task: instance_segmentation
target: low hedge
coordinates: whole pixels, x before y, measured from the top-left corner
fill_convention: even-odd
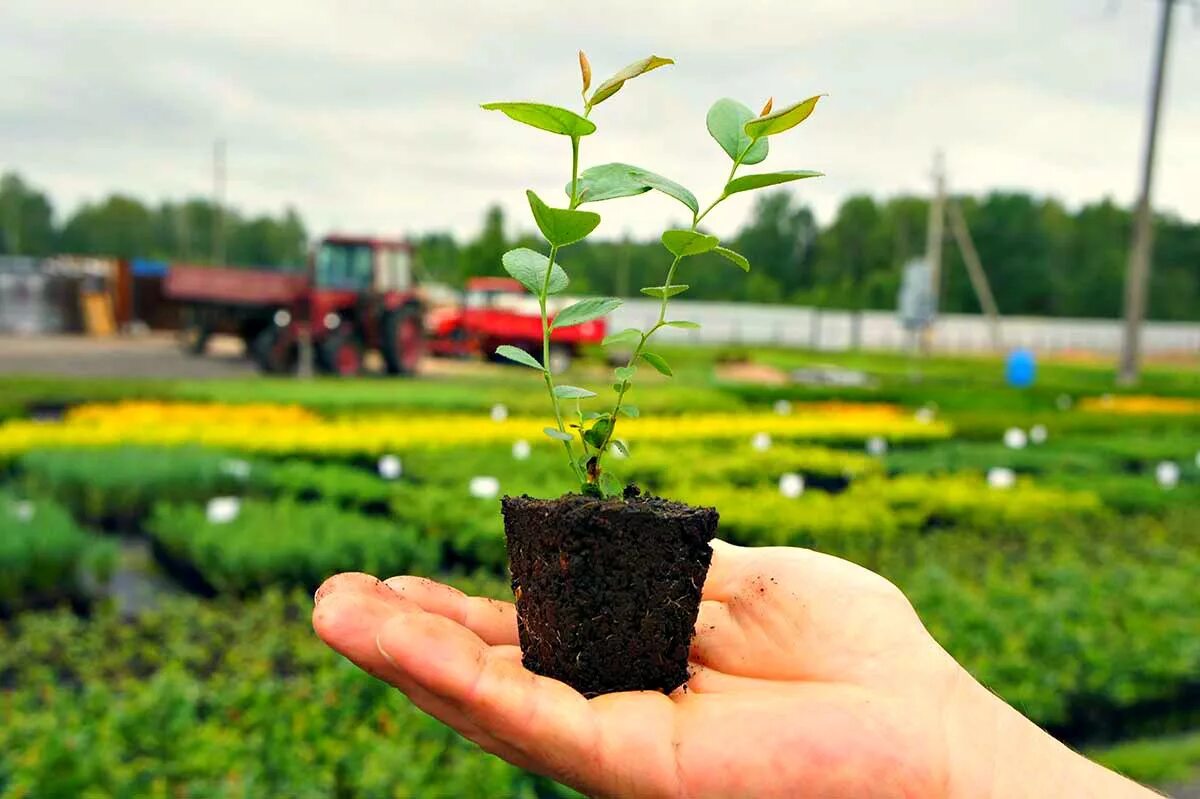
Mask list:
[[[22,500],[0,491],[0,611],[8,612],[27,607],[62,601],[79,601],[86,598],[88,585],[107,580],[116,561],[116,548],[113,543],[91,535],[81,529],[63,508],[48,500]]]
[[[76,516],[89,522],[122,528],[134,527],[156,502],[200,501],[219,495],[244,493],[261,485],[266,467],[240,457],[197,447],[161,448],[131,447],[51,449],[30,451],[19,458],[16,465],[25,490],[32,494],[52,497],[68,507]]]
[[[440,559],[440,542],[421,535],[415,527],[389,520],[363,516],[329,504],[249,500],[243,501],[235,519],[224,522],[210,521],[203,507],[163,503],[155,506],[147,531],[169,565],[194,568],[203,581],[218,592],[244,594],[275,585],[314,588],[329,575],[342,571],[365,571],[377,574],[426,573],[436,570]]]
[[[487,755],[411,705],[390,687],[362,673],[317,641],[308,624],[312,596],[271,591],[253,601],[173,599],[131,622],[104,608],[87,620],[66,613],[29,613],[0,628],[0,681],[4,723],[0,725],[0,795],[15,797],[129,797],[232,799],[249,796],[378,798],[387,797],[497,796],[536,799],[576,794]]]
[[[891,479],[870,479],[853,483],[846,492],[834,495],[812,490],[797,498],[787,498],[774,488],[739,489],[702,485],[678,485],[666,493],[698,505],[716,506],[721,512],[720,535],[741,544],[805,546],[835,552],[860,562],[904,536],[933,528],[964,528],[976,535],[997,531],[1019,531],[1077,519],[1103,520],[1108,514],[1096,496],[1088,492],[1048,488],[1024,480],[1007,490],[989,488],[982,475],[965,474],[946,478],[909,475]]]

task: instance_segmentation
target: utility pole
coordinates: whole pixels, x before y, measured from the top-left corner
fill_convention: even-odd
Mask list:
[[[1151,96],[1139,196],[1135,213],[1133,238],[1127,269],[1124,300],[1125,310],[1123,343],[1117,382],[1122,385],[1135,385],[1140,377],[1141,343],[1141,330],[1146,309],[1146,299],[1151,269],[1153,234],[1151,195],[1166,62],[1174,4],[1178,0],[1162,0],[1157,37],[1157,48],[1152,79]]]
[[[214,265],[224,265],[226,257],[225,246],[225,226],[224,213],[226,178],[226,147],[224,139],[217,139],[214,144],[213,161],[213,220],[212,243],[212,258]]]
[[[945,184],[944,153],[939,150],[935,153],[932,174],[934,182],[934,193],[929,206],[925,260],[929,268],[932,299],[932,311],[936,315],[940,302],[941,268],[944,237],[945,205]],[[927,354],[932,348],[932,323],[921,329],[920,349]]]

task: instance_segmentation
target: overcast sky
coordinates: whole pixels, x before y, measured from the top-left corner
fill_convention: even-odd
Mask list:
[[[678,63],[637,79],[592,113],[600,130],[584,141],[582,164],[627,161],[679,180],[705,200],[718,190],[729,163],[703,126],[710,102],[731,95],[756,108],[771,94],[778,106],[822,91],[830,94],[806,125],[772,141],[771,156],[761,168],[822,169],[829,177],[797,184],[797,193],[827,220],[848,193],[927,192],[932,152],[945,148],[953,190],[1023,189],[1058,197],[1072,205],[1109,195],[1126,204],[1134,198],[1158,2],[1149,0],[835,0],[717,3],[703,0],[358,2],[179,0],[3,0],[0,4],[0,170],[15,169],[50,192],[60,212],[119,189],[153,201],[210,191],[212,140],[229,141],[229,202],[248,212],[275,211],[293,203],[317,235],[329,231],[397,233],[442,229],[473,233],[487,204],[499,201],[527,227],[523,189],[555,197],[571,170],[568,141],[477,109],[479,101],[529,99],[574,107],[578,100],[577,47],[588,51],[598,79],[649,53],[673,57]],[[1176,14],[1156,195],[1157,206],[1200,219],[1200,28],[1183,5]],[[594,206],[605,215],[601,235],[649,235],[680,215],[670,199],[648,196]],[[752,202],[747,194],[710,216],[717,233],[735,230]]]

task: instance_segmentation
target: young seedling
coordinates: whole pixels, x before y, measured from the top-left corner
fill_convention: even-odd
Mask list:
[[[542,359],[509,344],[499,347],[496,354],[541,372],[553,406],[555,425],[544,429],[546,435],[563,443],[570,467],[587,495],[618,496],[624,490],[621,481],[601,467],[605,454],[614,448],[627,455],[624,442],[614,437],[620,417],[638,417],[638,408],[625,401],[640,363],[670,378],[673,369],[662,356],[647,349],[648,342],[662,327],[699,328],[695,322],[668,318],[669,300],[689,289],[674,279],[683,259],[713,252],[749,272],[750,261],[699,228],[702,221],[720,204],[735,194],[822,175],[816,171],[799,170],[737,175],[740,167],[761,163],[768,155],[768,138],[794,128],[810,116],[822,95],[814,96],[776,112],[770,99],[758,114],[733,99],[718,100],[707,113],[707,130],[733,162],[721,193],[702,210],[695,195],[680,184],[642,168],[623,163],[602,164],[580,171],[580,141],[598,129],[589,118],[593,108],[620,91],[627,81],[674,61],[654,55],[625,67],[591,91],[591,65],[580,50],[582,115],[561,107],[531,102],[485,103],[484,109],[501,111],[514,120],[571,139],[571,178],[565,189],[569,202],[566,208],[551,207],[530,189],[526,194],[535,223],[550,246],[548,255],[526,248],[513,249],[502,256],[502,266],[538,298],[542,323]],[[641,288],[642,293],[661,300],[658,320],[646,330],[631,328],[609,335],[602,344],[632,350],[626,365],[614,369],[615,400],[610,411],[584,413],[580,401],[598,396],[589,389],[556,383],[548,364],[552,331],[600,318],[621,305],[616,298],[594,298],[578,301],[550,317],[547,299],[566,290],[570,282],[558,259],[560,250],[589,236],[601,222],[600,214],[579,208],[583,204],[659,191],[683,204],[692,213],[690,228],[665,230],[660,239],[672,258],[662,285]],[[575,421],[568,424],[561,401],[574,400]]]

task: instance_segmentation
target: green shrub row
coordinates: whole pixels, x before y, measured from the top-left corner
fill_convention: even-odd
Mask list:
[[[0,491],[0,611],[7,611],[59,601],[73,601],[86,599],[88,586],[107,580],[116,560],[116,545],[80,530],[68,512],[53,502],[45,499],[26,501]]]
[[[905,591],[937,639],[974,675],[1037,721],[1076,741],[1122,737],[1194,726],[1200,719],[1200,707],[1183,703],[1185,692],[1195,689],[1200,660],[1200,514],[1195,509],[1170,514],[1164,519],[1137,517],[1099,533],[1085,522],[1063,522],[1022,531],[1021,539],[966,535],[947,529],[914,539],[907,550],[882,551],[866,564],[889,576]],[[1153,701],[1177,709],[1175,720],[1137,710]]]
[[[242,500],[235,519],[217,522],[209,518],[205,507],[164,503],[155,506],[146,530],[169,562],[194,568],[208,585],[220,592],[243,594],[274,585],[314,588],[328,576],[339,571],[365,571],[376,574],[430,573],[437,569],[441,553],[440,543],[411,526],[388,519],[367,517],[329,504],[273,501]]]
[[[31,451],[20,457],[16,464],[26,492],[51,497],[67,506],[77,517],[90,522],[126,527],[133,525],[159,501],[177,502],[205,500],[213,496],[259,490],[265,476],[264,467],[239,457],[197,447],[163,448],[118,447],[114,448],[51,449]]]
[[[776,488],[741,489],[706,485],[678,485],[666,492],[695,504],[713,506],[720,510],[720,536],[741,544],[802,546],[837,552],[860,562],[888,546],[900,546],[924,530],[941,527],[963,529],[962,536],[987,536],[999,530],[1036,530],[1052,524],[1079,519],[1098,521],[1109,515],[1093,493],[1052,488],[1021,480],[1009,490],[990,488],[981,474],[944,477],[907,475],[891,479],[875,478],[852,483],[847,491],[837,494],[809,490],[796,499],[783,496]]]
[[[87,620],[65,613],[27,613],[0,628],[0,686],[8,686],[0,702],[0,795],[8,797],[148,797],[156,799],[240,799],[244,797],[345,797],[349,799],[492,796],[528,799],[575,794],[490,757],[414,708],[395,691],[354,668],[318,641],[308,625],[312,597],[302,593],[285,595],[272,591],[253,601],[174,599],[131,622],[103,609]]]

